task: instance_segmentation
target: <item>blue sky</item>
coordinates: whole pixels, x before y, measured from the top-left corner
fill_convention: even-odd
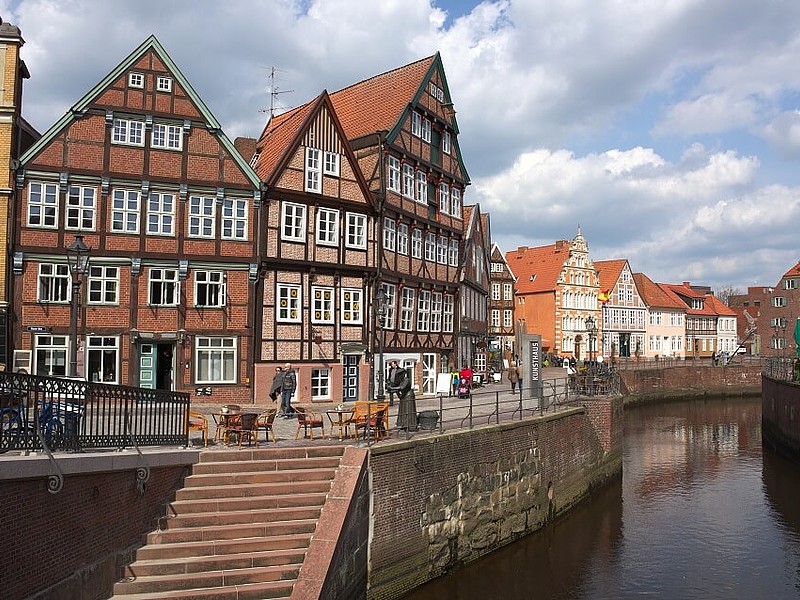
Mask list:
[[[22,53],[32,75],[25,88],[24,115],[43,132],[146,37],[155,34],[232,137],[258,135],[268,115],[270,68],[277,68],[278,106],[290,107],[384,71],[441,51],[461,133],[458,140],[472,181],[464,200],[490,212],[493,238],[504,251],[573,238],[579,225],[595,260],[627,257],[633,268],[660,282],[690,282],[719,288],[774,285],[799,259],[796,226],[800,221],[800,68],[800,3],[777,0],[558,0],[464,2],[435,0],[153,0],[20,0],[0,0],[0,16],[20,27],[26,42]]]

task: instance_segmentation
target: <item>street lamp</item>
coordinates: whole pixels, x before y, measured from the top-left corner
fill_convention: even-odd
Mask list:
[[[81,277],[88,272],[89,255],[92,249],[85,244],[82,235],[75,235],[75,239],[67,248],[67,256],[71,277],[72,288],[70,318],[70,348],[69,377],[77,377],[78,335],[77,329]]]
[[[379,371],[378,382],[377,399],[382,402],[385,399],[384,384],[385,375],[384,358],[384,350],[385,336],[384,319],[386,314],[388,297],[384,289],[380,286],[375,293],[375,300],[377,309],[378,325],[380,329],[379,344]]]
[[[593,357],[593,352],[594,340],[596,336],[597,330],[594,318],[590,316],[585,319],[585,324],[589,340],[588,352],[589,354],[590,368],[592,367],[594,358]]]

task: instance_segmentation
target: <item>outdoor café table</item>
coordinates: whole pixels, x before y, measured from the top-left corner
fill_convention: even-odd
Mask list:
[[[210,413],[213,419],[216,427],[214,437],[214,441],[226,441],[226,432],[229,427],[230,421],[230,417],[237,416],[241,414],[239,411],[228,411],[226,412],[218,412]]]
[[[354,410],[351,408],[338,408],[336,409],[327,410],[326,413],[330,422],[331,426],[330,430],[332,434],[334,427],[338,428],[339,434],[339,440],[342,440],[347,430],[350,421],[354,414]]]

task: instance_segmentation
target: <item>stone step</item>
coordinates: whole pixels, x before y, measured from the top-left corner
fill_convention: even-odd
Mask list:
[[[272,458],[260,460],[240,461],[200,462],[195,464],[192,470],[193,475],[200,475],[218,473],[251,472],[294,470],[310,468],[337,468],[341,459],[340,455],[332,456],[304,457],[281,459]]]
[[[259,497],[299,493],[329,492],[332,480],[327,479],[319,481],[284,482],[268,483],[208,486],[195,488],[182,488],[176,491],[175,500],[190,500],[220,498],[244,497]]]
[[[259,600],[283,598],[290,598],[295,580],[284,580],[249,584],[244,584],[227,587],[218,587],[188,590],[179,590],[119,595],[114,595],[111,600],[170,600],[174,599],[185,600]]]
[[[225,472],[205,474],[193,474],[186,477],[183,486],[187,488],[226,485],[248,485],[256,483],[271,483],[305,481],[331,481],[335,474],[335,467],[329,468],[313,468],[287,469],[263,471],[251,470],[239,472]]]
[[[316,444],[312,446],[306,446],[271,448],[237,449],[201,452],[199,459],[200,463],[231,462],[251,462],[265,460],[277,460],[341,456],[346,446],[337,444],[329,445],[322,443]]]
[[[160,525],[166,530],[190,527],[203,527],[286,521],[309,519],[318,519],[321,511],[321,505],[291,507],[225,511],[193,512],[178,515],[161,521]]]
[[[213,556],[251,552],[259,552],[271,550],[308,548],[312,533],[296,533],[298,534],[280,535],[265,537],[252,537],[241,539],[183,542],[156,544],[150,544],[143,546],[136,551],[136,560],[171,559],[185,557]]]
[[[141,576],[131,580],[119,582],[114,587],[115,593],[146,593],[219,587],[290,580],[296,579],[299,571],[299,565],[290,566],[278,565],[279,566],[245,568],[176,575]]]
[[[306,547],[254,552],[236,553],[220,555],[189,557],[182,557],[175,559],[151,559],[139,560],[125,568],[125,577],[135,577],[177,574],[188,574],[209,571],[285,565],[301,565],[305,557]]]
[[[320,507],[324,504],[327,494],[330,490],[330,483],[325,490],[292,494],[285,494],[274,496],[206,498],[179,500],[173,501],[170,505],[173,511],[180,515],[195,513],[235,511],[297,507]]]
[[[219,525],[204,527],[172,528],[165,531],[150,532],[146,538],[146,544],[163,544],[187,542],[211,542],[221,540],[228,540],[264,537],[280,535],[287,535],[313,533],[316,525],[316,519],[297,520],[262,523],[257,522],[231,525]]]

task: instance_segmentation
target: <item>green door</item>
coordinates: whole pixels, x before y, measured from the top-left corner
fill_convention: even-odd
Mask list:
[[[143,343],[139,345],[139,387],[153,389],[155,388],[155,346],[150,343]]]

